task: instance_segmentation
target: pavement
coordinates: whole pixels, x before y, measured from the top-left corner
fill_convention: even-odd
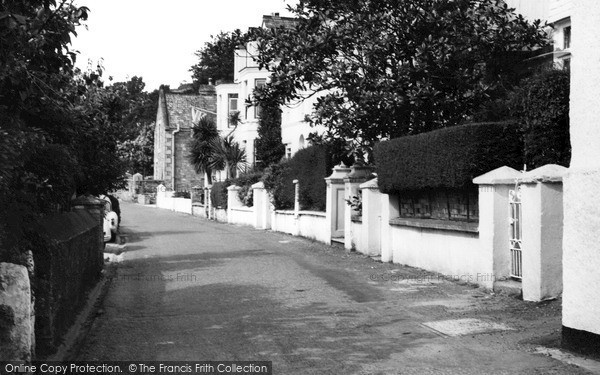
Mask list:
[[[122,203],[122,226],[127,242],[114,261],[105,293],[87,333],[73,356],[77,360],[134,360],[273,361],[273,374],[587,374],[599,371],[598,362],[559,351],[561,321],[561,300],[537,303],[525,302],[509,296],[488,293],[471,285],[457,283],[419,269],[381,262],[362,255],[289,235],[220,223],[146,206]]]

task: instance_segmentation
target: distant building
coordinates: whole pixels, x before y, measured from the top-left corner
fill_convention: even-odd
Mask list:
[[[191,130],[194,123],[204,116],[210,116],[216,119],[216,102],[215,85],[201,85],[197,93],[185,85],[176,90],[169,90],[161,85],[159,96],[155,133],[154,160],[154,179],[161,180],[168,189],[176,191],[188,191],[194,186],[203,186],[204,176],[196,173],[188,158],[189,150],[189,144],[192,134]]]
[[[573,7],[573,0],[504,0],[509,7],[515,8],[516,13],[522,14],[527,19],[531,21],[537,19],[547,22],[551,28],[550,32],[553,43],[553,52],[552,50],[553,61],[556,67],[566,69],[570,69],[571,59],[571,14]]]
[[[217,126],[222,136],[233,135],[234,138],[246,152],[248,164],[252,165],[257,161],[255,147],[258,136],[258,120],[260,113],[260,108],[255,106],[248,106],[246,100],[251,98],[254,89],[263,85],[268,81],[270,74],[267,69],[260,69],[255,59],[257,52],[256,42],[250,42],[246,45],[238,47],[234,55],[234,82],[221,83],[216,86],[217,104]],[[282,106],[282,141],[285,145],[287,157],[291,157],[294,153],[308,145],[308,138],[309,134],[316,131],[305,122],[306,115],[311,113],[318,96],[316,95],[307,100]],[[290,28],[294,26],[296,22],[295,18],[281,17],[278,12],[264,16],[260,27],[267,28],[283,27]],[[231,123],[231,115],[239,111],[239,123]],[[216,180],[225,179],[224,173],[217,172]]]

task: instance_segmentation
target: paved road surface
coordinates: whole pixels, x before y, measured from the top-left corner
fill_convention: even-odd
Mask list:
[[[101,309],[87,338],[78,354],[77,360],[273,360],[274,374],[574,374],[585,373],[578,368],[532,352],[541,344],[555,345],[560,327],[560,302],[533,304],[506,297],[486,294],[477,288],[437,279],[417,269],[380,263],[366,257],[291,236],[224,224],[146,206],[122,204],[123,228],[129,235],[125,260],[118,265]],[[451,330],[443,334],[422,323],[467,318],[504,326],[511,329],[489,333],[462,335]]]

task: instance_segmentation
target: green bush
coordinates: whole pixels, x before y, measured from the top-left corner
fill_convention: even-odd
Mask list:
[[[238,192],[238,197],[243,204],[248,207],[253,207],[253,192],[252,185],[260,181],[264,173],[255,171],[242,174],[237,178],[232,180],[232,184],[240,187],[241,188]]]
[[[376,144],[374,152],[376,168],[380,190],[385,193],[394,194],[404,191],[411,191],[423,189],[448,188],[459,189],[472,187],[472,178],[504,165],[520,169],[523,165],[521,136],[518,126],[514,123],[487,123],[473,124],[451,127],[417,135],[398,138]]]
[[[511,102],[513,113],[519,120],[523,129],[524,147],[524,157],[529,170],[547,164],[559,164],[568,167],[570,161],[571,151],[569,135],[569,99],[570,75],[568,71],[560,70],[545,70],[523,81],[520,88],[516,90]]]
[[[174,198],[183,198],[190,199],[191,195],[190,196],[190,192],[186,191],[177,191],[172,194],[173,199]]]
[[[289,160],[282,160],[280,163],[272,165],[265,169],[263,180],[265,187],[270,193],[272,197],[272,201],[275,209],[280,210],[293,209],[294,205],[294,187],[292,182],[293,180]]]
[[[324,146],[311,146],[297,152],[292,159],[284,161],[274,165],[267,169],[263,180],[267,189],[272,193],[275,209],[291,209],[294,205],[294,189],[293,180],[297,179],[300,185],[299,198],[301,210],[311,210],[324,211],[326,206],[326,183],[324,179],[330,175],[333,165],[330,155]]]
[[[228,196],[228,192],[227,188],[231,185],[230,179],[225,181],[213,183],[210,193],[211,203],[213,207],[227,209]]]

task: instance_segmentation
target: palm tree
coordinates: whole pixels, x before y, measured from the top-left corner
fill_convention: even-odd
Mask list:
[[[222,151],[226,166],[228,178],[237,178],[237,172],[243,172],[247,166],[247,160],[245,150],[242,149],[236,141],[234,141],[233,136],[228,136],[224,138],[223,137],[222,142],[223,149]]]
[[[222,170],[225,166],[225,162],[220,144],[221,143],[218,131],[214,120],[205,115],[192,127],[192,140],[190,143],[190,152],[188,156],[190,161],[194,167],[196,173],[206,173],[207,177],[207,184],[212,185],[212,172],[215,170]]]

